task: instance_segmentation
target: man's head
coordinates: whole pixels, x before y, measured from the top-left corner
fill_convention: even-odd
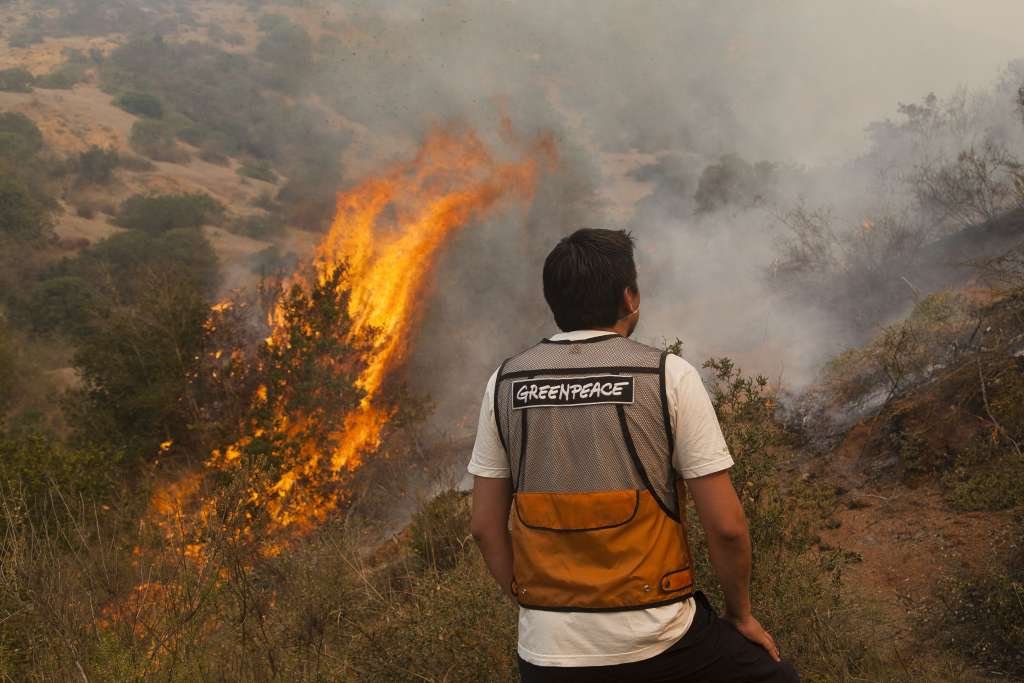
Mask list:
[[[633,238],[625,230],[581,229],[560,240],[545,260],[543,271],[544,296],[553,313],[557,326],[564,331],[587,329],[614,329],[625,335],[631,334],[638,320],[639,298],[636,269],[633,257]]]

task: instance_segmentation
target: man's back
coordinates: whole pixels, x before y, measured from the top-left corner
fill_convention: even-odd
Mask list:
[[[520,615],[519,653],[527,661],[538,665],[559,666],[605,665],[642,660],[662,652],[686,632],[695,610],[692,599],[651,608],[612,613],[544,611],[522,607]],[[642,424],[632,432],[634,439],[657,445],[671,432],[671,470],[688,478],[702,476],[726,469],[733,464],[697,369],[676,355],[664,354],[665,410],[655,425]],[[497,372],[489,380],[481,407],[477,438],[468,471],[479,477],[508,477],[517,481],[520,445],[516,438],[509,439],[507,454],[497,424],[511,425],[511,419],[500,415],[520,416],[508,406],[496,419],[494,388]],[[610,355],[617,355],[625,345],[645,348],[644,368],[661,369],[663,353],[604,331],[581,330],[553,335],[548,346],[558,348],[565,359],[578,358],[577,366],[594,364],[597,348],[609,342],[592,340],[614,338]],[[593,434],[579,436],[578,457],[600,484],[621,486],[620,476],[642,488],[634,467],[622,468],[622,461],[606,457],[602,464],[612,461],[618,472],[600,472],[588,455],[596,440]],[[638,396],[649,396],[652,391],[660,395],[661,373],[655,371],[638,391]],[[536,374],[523,363],[529,359],[517,355],[518,363],[505,362],[502,372]],[[666,442],[663,463],[648,461],[645,466],[653,472],[669,473],[669,449]],[[600,428],[611,435],[608,440],[621,439],[617,416],[611,425],[604,419]],[[543,359],[547,364],[569,366],[568,360],[557,361],[546,355]],[[618,359],[618,365],[638,366],[637,358]],[[566,486],[557,479],[543,483],[553,488]],[[666,491],[666,476],[658,478],[660,491]],[[601,360],[602,373],[613,363]],[[541,440],[535,432],[527,439]],[[506,428],[514,438],[518,430]],[[668,430],[662,421],[667,414]]]
[[[502,588],[520,604],[519,633],[520,672],[523,680],[796,681],[792,668],[779,663],[777,646],[752,615],[749,596],[750,542],[743,511],[726,470],[733,464],[700,374],[680,357],[628,340],[639,318],[639,299],[631,238],[622,231],[582,230],[560,241],[544,263],[544,294],[562,332],[503,362],[487,384],[469,471],[474,475],[472,530],[489,569]],[[685,528],[684,491],[690,489],[726,601],[726,614],[721,620],[695,586]]]

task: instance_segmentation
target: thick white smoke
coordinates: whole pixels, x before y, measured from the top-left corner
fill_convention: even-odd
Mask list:
[[[493,133],[502,111],[523,131],[554,130],[562,153],[560,170],[547,178],[529,215],[510,214],[460,234],[443,257],[409,372],[410,381],[436,395],[438,423],[448,429],[471,428],[484,380],[502,358],[554,330],[540,292],[542,258],[559,236],[582,226],[628,227],[638,239],[643,307],[639,338],[653,342],[680,337],[692,363],[713,355],[735,356],[745,367],[798,386],[812,380],[822,362],[913,302],[916,259],[874,253],[890,247],[872,236],[876,230],[909,231],[934,240],[955,228],[922,211],[907,181],[921,164],[947,163],[966,147],[994,139],[1019,156],[1024,150],[1016,92],[1020,74],[1001,70],[1018,55],[1016,28],[1024,23],[1024,4],[1003,0],[971,6],[952,0],[869,0],[853,3],[648,2],[630,3],[597,0],[582,3],[504,2],[395,3],[382,10],[377,3],[347,4],[338,12],[354,25],[352,58],[322,77],[333,84],[345,115],[373,129],[379,139],[412,141],[429,124],[454,116]],[[790,235],[783,219],[797,207],[827,214],[839,269],[857,270],[816,292],[810,279],[798,293],[775,286],[771,277]],[[750,170],[750,177],[717,194],[706,170],[717,163],[725,186],[738,167]],[[882,266],[855,268],[874,257]],[[940,98],[931,106],[925,98],[933,90]],[[900,112],[900,101],[919,107]]]

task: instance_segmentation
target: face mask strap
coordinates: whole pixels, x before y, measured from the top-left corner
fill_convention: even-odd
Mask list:
[[[619,318],[616,322],[620,322],[628,319],[639,314],[640,309],[639,304],[635,309],[626,315]]]

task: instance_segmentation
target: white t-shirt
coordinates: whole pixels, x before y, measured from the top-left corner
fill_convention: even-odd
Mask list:
[[[563,612],[520,608],[518,626],[518,653],[525,660],[538,666],[602,666],[643,660],[660,654],[686,633],[692,621],[694,610],[693,599],[658,607],[614,612]],[[731,467],[733,463],[710,399],[699,373],[690,363],[675,355],[669,355],[666,362],[666,388],[670,418],[675,440],[673,463],[677,472],[687,479],[708,475]],[[475,476],[495,478],[511,477],[509,460],[500,442],[494,416],[494,392],[497,371],[489,378],[481,407],[476,439],[468,471]],[[604,331],[578,330],[551,336],[552,341],[584,339],[608,333]]]

